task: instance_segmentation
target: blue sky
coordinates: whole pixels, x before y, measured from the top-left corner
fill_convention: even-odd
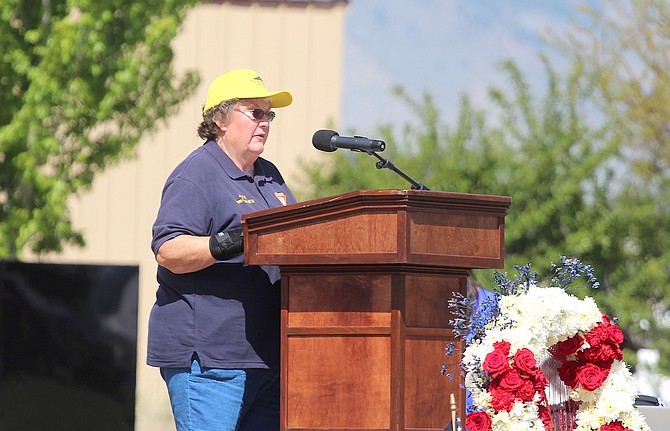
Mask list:
[[[503,86],[505,82],[496,66],[501,60],[509,58],[516,60],[524,74],[534,87],[541,89],[543,79],[546,75],[538,57],[539,51],[554,51],[541,40],[549,27],[560,35],[576,13],[574,8],[578,0],[350,0],[346,13],[341,133],[353,131],[359,134],[368,135],[376,130],[375,126],[383,122],[401,124],[413,118],[404,103],[390,93],[390,87],[398,83],[418,98],[424,91],[432,94],[446,121],[450,123],[458,112],[458,102],[462,94],[468,94],[475,104],[482,106],[486,101],[486,91],[490,85]]]

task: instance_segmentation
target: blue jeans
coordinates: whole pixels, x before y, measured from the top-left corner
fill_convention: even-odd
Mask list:
[[[161,368],[161,374],[166,383],[177,431],[271,431],[279,429],[279,370],[265,369],[246,369],[240,370],[209,368],[202,368],[196,357],[192,362],[191,369],[181,368]]]

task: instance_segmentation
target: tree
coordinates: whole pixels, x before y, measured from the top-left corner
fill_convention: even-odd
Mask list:
[[[564,36],[549,35],[550,42],[563,51],[573,63],[581,65],[589,86],[594,87],[593,99],[615,128],[621,141],[623,155],[633,162],[631,166],[647,180],[657,176],[667,177],[670,169],[670,67],[670,3],[666,0],[602,0],[598,7],[583,5],[578,8],[580,19],[574,23]]]
[[[397,158],[396,165],[405,167],[410,176],[420,179],[432,189],[474,193],[509,195],[513,197],[512,209],[506,221],[506,260],[527,263],[530,258],[556,260],[565,249],[588,260],[603,255],[603,250],[611,248],[608,240],[592,235],[594,229],[608,229],[612,224],[607,216],[611,208],[611,170],[606,164],[614,155],[614,148],[609,145],[605,129],[595,129],[587,123],[587,116],[580,107],[583,95],[579,91],[578,70],[563,82],[545,59],[548,78],[547,92],[542,101],[533,101],[530,90],[518,67],[510,60],[501,65],[512,86],[512,96],[494,87],[490,91],[494,115],[472,107],[466,95],[462,99],[457,124],[453,129],[441,123],[439,111],[428,94],[419,102],[408,97],[400,87],[395,92],[408,103],[419,118],[420,126],[406,124],[402,132],[404,140],[396,139],[390,126],[381,126],[380,133],[387,143],[388,158]],[[408,187],[406,183],[390,174],[383,175],[362,165],[372,163],[367,155],[341,152],[323,162],[304,167],[308,180],[318,192],[304,197],[316,197],[364,188]],[[486,121],[496,117],[496,125],[491,125]]]
[[[617,141],[619,156],[617,181],[619,189],[616,212],[620,228],[609,236],[620,235],[623,242],[622,255],[609,275],[618,288],[600,299],[612,307],[636,311],[622,314],[621,326],[628,328],[627,336],[639,346],[654,347],[660,351],[660,368],[670,373],[670,341],[668,341],[670,305],[670,209],[667,204],[670,200],[670,73],[670,3],[666,0],[603,0],[597,7],[581,6],[579,18],[563,36],[550,35],[550,40],[575,64],[581,67],[585,84],[594,90],[592,100],[606,119]]]
[[[200,79],[192,70],[180,78],[176,77],[172,65],[173,53],[170,45],[188,9],[195,4],[195,0],[144,1],[116,0],[5,0],[0,7],[0,41],[3,47],[0,66],[0,257],[18,257],[26,247],[37,253],[60,250],[64,243],[84,245],[84,237],[72,227],[67,208],[68,196],[91,186],[95,175],[120,159],[129,157],[142,136],[175,111],[180,101],[194,89]]]
[[[413,100],[400,85],[392,90],[417,116],[419,124],[405,123],[399,137],[391,125],[380,125],[378,135],[387,143],[386,150],[379,155],[392,162],[410,177],[433,190],[439,190],[493,192],[487,188],[498,181],[496,165],[504,158],[505,147],[498,145],[497,133],[486,127],[486,114],[474,108],[465,95],[460,102],[460,113],[456,126],[452,129],[442,123],[439,109],[435,105],[430,94],[424,94],[422,100]],[[361,189],[410,188],[410,184],[404,179],[389,170],[375,170],[377,159],[364,153],[341,150],[315,163],[301,164],[307,187],[303,188],[303,199],[325,196]]]
[[[509,79],[510,90],[490,89],[491,108],[487,111],[473,109],[465,95],[462,99],[459,118],[453,129],[441,123],[438,109],[426,94],[421,101],[412,100],[400,89],[395,90],[413,109],[419,119],[420,126],[404,125],[402,141],[395,139],[389,125],[379,128],[390,155],[399,166],[407,166],[410,174],[422,179],[431,189],[513,196],[512,206],[506,220],[505,251],[507,272],[516,273],[512,266],[529,264],[546,279],[552,262],[558,263],[560,256],[578,257],[595,268],[602,285],[600,292],[574,291],[579,295],[595,295],[603,311],[620,319],[628,337],[628,361],[634,362],[633,352],[650,342],[650,338],[639,332],[639,322],[654,319],[650,302],[654,300],[636,284],[634,272],[625,268],[637,266],[646,256],[630,254],[631,243],[644,248],[646,243],[654,241],[651,226],[645,231],[632,231],[626,191],[615,179],[619,165],[617,139],[607,122],[596,124],[589,114],[590,100],[582,69],[578,63],[566,77],[561,77],[546,59],[547,89],[540,98],[535,98],[517,65],[511,61],[502,62],[501,68]],[[367,156],[345,152],[305,169],[307,177],[321,196],[363,188],[408,187],[405,183],[377,173],[362,164],[370,162]],[[638,194],[637,202],[641,211],[654,200]],[[478,276],[491,287],[492,271],[481,271]]]

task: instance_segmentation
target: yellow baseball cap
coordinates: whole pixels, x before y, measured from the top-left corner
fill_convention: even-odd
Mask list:
[[[266,88],[264,83],[258,72],[250,69],[239,69],[227,72],[219,76],[213,81],[208,90],[205,104],[203,107],[203,115],[211,108],[226,100],[237,98],[241,99],[270,98],[271,108],[278,108],[287,106],[292,103],[292,95],[287,91],[283,90],[271,92]]]

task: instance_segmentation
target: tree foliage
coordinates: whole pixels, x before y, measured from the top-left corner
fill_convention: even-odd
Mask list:
[[[411,107],[419,120],[419,126],[406,124],[402,131],[403,140],[396,139],[390,126],[381,126],[380,135],[387,143],[388,158],[397,159],[396,164],[434,190],[503,195],[513,196],[512,209],[506,221],[506,252],[508,260],[555,259],[567,250],[588,260],[610,249],[609,235],[593,235],[595,229],[606,230],[610,225],[612,170],[607,164],[616,156],[605,128],[594,129],[587,122],[587,115],[580,106],[584,96],[579,90],[579,70],[563,81],[546,60],[547,90],[543,100],[533,101],[529,87],[517,65],[510,60],[500,65],[511,85],[511,95],[498,88],[490,89],[491,113],[473,108],[467,96],[462,96],[459,116],[454,128],[442,123],[439,111],[428,94],[421,101],[412,100],[400,87],[394,90]],[[380,173],[366,165],[374,163],[366,154],[338,152],[322,162],[303,167],[305,174],[314,191],[305,198],[334,194],[357,189],[392,188],[408,188],[408,184],[389,173]]]
[[[549,262],[558,262],[561,255],[578,257],[595,268],[602,287],[595,294],[603,312],[619,317],[628,338],[628,361],[635,363],[635,358],[630,353],[652,344],[662,348],[663,341],[658,336],[668,331],[659,327],[653,336],[643,323],[653,321],[659,295],[649,293],[649,281],[668,284],[668,273],[658,260],[648,266],[647,259],[662,252],[657,224],[630,223],[642,216],[656,215],[648,221],[662,223],[666,218],[656,211],[658,203],[651,194],[633,193],[625,174],[627,160],[620,156],[618,136],[606,117],[600,123],[593,119],[592,92],[582,64],[576,63],[566,76],[559,75],[545,58],[546,88],[539,97],[535,97],[517,64],[508,60],[500,65],[510,84],[509,89],[491,88],[489,92],[490,107],[485,110],[473,108],[467,96],[462,97],[459,116],[454,128],[444,124],[439,111],[428,94],[418,101],[410,98],[399,87],[394,91],[412,108],[418,119],[418,125],[406,124],[401,131],[402,139],[396,139],[390,126],[380,126],[381,137],[386,140],[388,156],[399,166],[434,190],[513,196],[512,206],[506,220],[505,247],[506,271],[514,272],[512,266],[532,263],[534,270],[545,276],[550,269]],[[307,182],[315,185],[309,198],[368,188],[408,188],[408,184],[390,174],[377,172],[366,165],[372,163],[367,155],[340,151],[323,162],[304,167]],[[478,274],[481,281],[491,286],[492,271],[483,271]],[[577,291],[577,295],[594,294],[590,291]]]
[[[161,120],[169,116],[199,82],[194,71],[177,78],[172,65],[173,53],[170,45],[188,9],[196,0],[143,1],[115,0],[4,0],[0,6],[0,42],[3,47],[0,64],[0,251],[0,257],[18,257],[27,246],[36,253],[60,250],[63,243],[84,244],[83,235],[72,228],[66,202],[73,193],[91,186],[95,175],[122,158],[129,157],[143,134],[154,129]]]
[[[617,288],[601,300],[618,309],[630,309],[630,313],[622,313],[622,325],[629,328],[628,334],[639,346],[656,347],[661,352],[659,366],[666,372],[670,371],[670,339],[668,335],[670,308],[670,179],[670,3],[666,0],[602,0],[598,7],[581,6],[579,18],[567,33],[550,39],[575,64],[581,65],[586,84],[594,90],[592,99],[607,119],[612,132],[617,138],[618,150],[622,160],[618,177],[619,188],[615,211],[618,216],[618,229],[609,234],[622,240],[621,255],[610,276]]]
[[[565,35],[550,35],[550,41],[562,50],[572,62],[582,65],[586,77],[595,90],[593,100],[611,121],[625,149],[624,154],[632,162],[630,166],[646,180],[659,176],[666,177],[670,168],[670,84],[670,3],[666,0],[602,0],[598,6],[581,5],[579,9],[581,19],[575,22]]]

